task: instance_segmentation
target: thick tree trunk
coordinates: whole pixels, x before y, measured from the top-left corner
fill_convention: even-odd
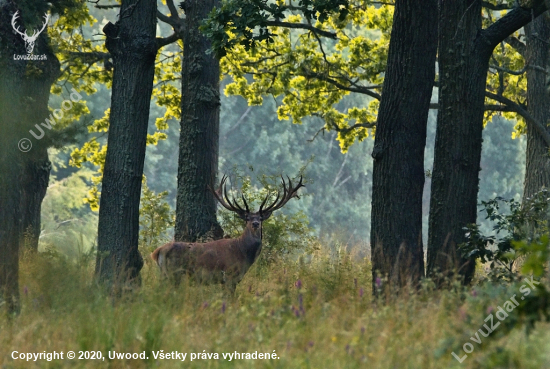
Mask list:
[[[223,237],[223,232],[216,219],[216,200],[207,187],[214,188],[218,165],[219,137],[219,80],[220,76],[219,61],[213,54],[206,54],[211,45],[207,38],[201,34],[198,28],[201,22],[218,2],[218,0],[186,0],[184,6],[186,15],[184,37],[183,35],[184,51],[182,66],[182,96],[181,107],[182,111],[179,150],[178,180],[175,234],[176,241],[195,241],[203,239],[217,239]]]
[[[373,271],[373,284],[377,277],[387,276],[392,286],[401,287],[408,285],[416,287],[424,273],[424,265],[422,235],[422,198],[424,182],[424,154],[428,114],[435,72],[435,62],[437,42],[437,2],[433,0],[420,2],[413,0],[398,0],[396,3],[387,66],[376,130],[375,146],[372,155],[374,159],[371,222],[371,236]]]
[[[0,301],[5,300],[8,310],[16,313],[19,309],[18,274],[19,266],[19,248],[22,238],[23,228],[32,225],[34,233],[31,240],[37,242],[40,229],[40,206],[48,184],[49,166],[45,144],[40,141],[29,141],[29,130],[32,125],[41,123],[47,115],[47,110],[50,87],[59,74],[59,62],[48,46],[47,39],[47,30],[43,31],[36,42],[34,54],[46,54],[47,60],[14,60],[14,55],[26,55],[27,51],[22,37],[13,31],[11,24],[13,14],[18,10],[13,2],[5,2],[0,5],[0,61]],[[41,176],[46,180],[39,183],[31,183],[37,180],[28,169],[42,167]],[[36,14],[36,18],[41,18],[43,14]],[[33,145],[30,152],[25,150]]]
[[[478,55],[479,51],[473,48],[478,31],[481,27],[481,2],[474,0],[461,1],[441,0],[440,4],[439,33],[439,108],[437,123],[431,193],[428,245],[428,274],[433,277],[438,270],[446,273],[457,269],[470,281],[475,264],[466,262],[457,252],[456,246],[465,240],[462,228],[467,224],[476,222],[477,200],[482,141],[482,123],[484,108],[484,96],[489,55]]]
[[[21,188],[22,193],[21,204],[22,217],[21,228],[21,244],[37,252],[39,237],[41,230],[41,205],[46,193],[49,182],[51,163],[49,159],[47,149],[51,142],[51,137],[45,137],[40,140],[34,141],[32,150],[26,153],[26,161],[23,168]],[[60,75],[60,63],[48,44],[45,31],[37,41],[35,48],[35,54],[46,55],[47,59],[38,63],[33,61],[33,65],[39,73],[27,73],[26,87],[27,104],[25,108],[28,124],[33,129],[36,124],[40,125],[50,114],[48,108],[51,87]]]
[[[532,16],[537,16],[547,9],[543,1],[535,1],[535,9],[516,8],[487,29],[481,30],[481,2],[474,0],[440,0],[439,12],[439,102],[431,193],[428,244],[428,274],[440,284],[444,278],[458,274],[465,284],[471,281],[475,267],[474,263],[464,259],[457,250],[457,246],[465,240],[463,228],[470,223],[475,223],[477,212],[477,200],[482,142],[482,135],[486,79],[489,59],[495,46],[516,30],[529,22]]]
[[[550,95],[546,90],[545,85],[546,75],[539,67],[545,70],[550,66],[550,14],[546,13],[525,27],[525,32],[527,39],[525,54],[526,63],[534,68],[527,68],[527,94],[528,112],[537,120],[546,126],[550,123]],[[543,188],[550,189],[550,158],[548,154],[549,147],[537,131],[528,127],[527,132],[526,167],[523,198],[525,201]]]
[[[24,163],[24,153],[18,150],[18,141],[23,137],[24,131],[19,123],[22,119],[21,101],[22,95],[21,87],[25,69],[25,62],[14,62],[3,55],[13,55],[15,47],[11,44],[9,38],[2,37],[1,43],[0,76],[0,306],[5,303],[9,313],[19,313],[19,290],[18,285],[20,220],[21,216],[20,205],[20,176]],[[10,20],[7,14],[7,7],[2,7],[0,11],[0,22],[3,36],[6,34],[5,26],[10,24]],[[26,49],[20,48],[19,53],[24,54]]]
[[[48,156],[47,148],[34,146],[32,154],[36,154],[33,160],[27,161],[23,169],[21,207],[22,214],[21,235],[21,245],[26,248],[34,251],[38,251],[38,245],[41,228],[41,206],[46,193],[49,182],[51,163]]]
[[[108,287],[119,287],[128,282],[140,283],[139,273],[143,265],[143,260],[138,250],[139,226],[139,208],[150,106],[156,51],[155,31],[156,25],[156,0],[123,0],[120,12],[120,18],[116,25],[109,23],[103,29],[107,37],[106,45],[113,58],[114,69],[108,142],[100,202],[98,234],[98,250],[96,273],[98,279]]]

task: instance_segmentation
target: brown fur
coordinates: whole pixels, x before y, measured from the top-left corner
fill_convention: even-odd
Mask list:
[[[256,230],[252,225],[253,221],[249,221],[242,236],[234,239],[224,239],[203,243],[170,242],[158,248],[151,254],[151,258],[157,263],[163,276],[171,279],[174,284],[179,285],[182,275],[187,275],[202,283],[222,283],[232,292],[259,255],[261,250],[261,224]]]
[[[272,212],[281,208],[293,197],[298,197],[297,192],[299,188],[303,186],[301,177],[297,186],[293,186],[289,177],[287,185],[282,177],[283,193],[282,198],[279,192],[274,202],[264,208],[269,197],[263,201],[258,212],[251,213],[243,196],[244,209],[234,200],[230,201],[224,186],[227,177],[223,176],[218,189],[212,192],[220,204],[227,209],[234,212],[242,219],[246,221],[246,227],[241,237],[233,239],[224,239],[203,243],[170,242],[158,248],[151,254],[151,258],[157,263],[163,276],[170,279],[178,286],[184,273],[200,282],[213,283],[223,283],[232,294],[237,285],[260,254],[262,238],[262,222],[266,220],[271,216]]]

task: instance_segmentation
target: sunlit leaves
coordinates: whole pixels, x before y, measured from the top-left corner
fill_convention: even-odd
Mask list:
[[[225,30],[227,54],[221,60],[222,72],[231,77],[232,82],[226,86],[225,95],[242,95],[250,105],[261,105],[265,96],[272,96],[282,103],[277,108],[278,119],[290,119],[299,125],[304,117],[315,116],[325,119],[325,130],[338,130],[341,149],[345,152],[356,139],[361,140],[368,136],[370,129],[363,127],[348,129],[358,123],[373,123],[376,119],[378,104],[371,104],[372,96],[379,96],[385,68],[394,7],[370,5],[369,1],[351,1],[343,18],[341,8],[336,13],[315,17],[315,23],[306,22],[312,14],[295,7],[290,12],[286,1],[278,3],[283,11],[280,22],[308,24],[336,35],[336,40],[311,30],[269,26],[271,40],[267,42],[253,38],[250,45],[243,45],[240,40],[249,36],[243,32],[226,16],[229,8],[237,14],[240,4],[243,9],[251,6],[249,1],[223,1],[222,8],[212,13],[207,30],[216,28]],[[365,96],[364,105],[347,110],[342,106],[343,98],[354,92],[365,93],[366,88],[372,93]],[[266,22],[275,18],[266,18]]]

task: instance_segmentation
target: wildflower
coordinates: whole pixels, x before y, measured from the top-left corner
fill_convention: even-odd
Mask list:
[[[208,302],[204,301],[206,302],[203,302],[202,307],[202,309],[206,309],[209,305]]]
[[[26,297],[28,294],[28,287],[26,286],[24,286],[24,293]]]
[[[474,290],[472,290],[472,296],[475,297],[477,296],[477,292],[474,288]]]
[[[379,288],[381,287],[382,282],[380,277],[376,277],[375,282],[376,287]]]
[[[487,314],[489,314],[493,311],[493,307],[491,306],[490,305],[487,309]]]
[[[225,313],[226,307],[226,303],[225,300],[222,304],[221,310],[222,314]]]
[[[302,283],[300,279],[298,279],[295,283],[295,287],[299,289],[301,289],[302,285]]]
[[[360,288],[359,293],[359,297],[361,297],[362,298],[364,293],[364,289],[362,288]]]

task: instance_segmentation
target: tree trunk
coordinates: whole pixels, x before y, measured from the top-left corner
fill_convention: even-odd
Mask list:
[[[26,153],[21,182],[21,209],[22,213],[21,232],[21,244],[32,250],[37,251],[39,238],[41,230],[41,205],[46,193],[49,182],[51,163],[48,156],[47,148],[52,142],[49,136],[33,142],[32,150]],[[48,44],[45,31],[37,41],[35,48],[35,54],[46,55],[47,59],[38,63],[33,61],[33,67],[37,68],[38,73],[27,73],[27,79],[25,85],[26,105],[25,109],[28,125],[36,131],[35,124],[40,125],[50,114],[48,108],[51,87],[60,75],[60,63]]]
[[[19,249],[21,217],[20,201],[21,197],[20,175],[25,161],[25,153],[18,149],[19,140],[25,136],[24,112],[23,106],[24,96],[24,84],[27,61],[13,60],[13,54],[25,55],[26,51],[21,37],[13,32],[11,25],[11,18],[16,9],[13,3],[5,3],[0,5],[0,53],[2,57],[0,61],[0,306],[4,304],[9,313],[18,313],[20,308],[18,278],[19,266]]]
[[[115,25],[108,23],[103,30],[107,37],[106,46],[112,56],[114,65],[108,145],[105,163],[100,203],[98,233],[98,250],[96,273],[97,279],[108,287],[119,287],[128,282],[140,283],[139,273],[143,265],[143,260],[138,250],[139,226],[139,208],[151,95],[154,73],[154,63],[157,50],[155,38],[156,20],[156,0],[123,0],[120,11],[120,18]]]
[[[219,139],[219,109],[220,105],[219,88],[219,80],[220,76],[219,61],[213,54],[206,54],[211,45],[207,38],[201,34],[198,28],[201,22],[218,2],[218,0],[188,0],[183,3],[186,15],[183,39],[184,49],[182,64],[182,79],[181,124],[179,150],[178,179],[175,234],[176,241],[195,241],[203,239],[218,239],[223,236],[223,232],[216,219],[216,200],[207,187],[215,188],[218,163]]]
[[[371,236],[373,271],[373,289],[377,286],[376,277],[387,276],[392,286],[401,287],[409,285],[416,287],[424,273],[424,265],[422,235],[422,198],[424,182],[424,155],[428,114],[435,72],[435,62],[437,42],[437,2],[433,0],[421,2],[413,0],[398,0],[396,3],[387,66],[377,123],[374,149],[372,155],[374,159],[371,222]]]
[[[51,163],[48,156],[47,148],[34,146],[32,149],[38,153],[33,160],[27,161],[23,169],[21,207],[22,214],[21,235],[21,246],[36,252],[38,249],[38,245],[41,228],[41,205],[46,193],[49,182]]]
[[[486,81],[489,59],[494,48],[508,36],[544,11],[546,7],[543,1],[534,1],[535,9],[529,9],[518,7],[486,29],[481,30],[481,2],[474,0],[440,0],[439,13],[439,108],[437,123],[432,180],[429,223],[428,250],[428,275],[435,279],[438,284],[457,273],[464,283],[469,283],[473,276],[476,264],[463,258],[456,247],[465,240],[463,228],[468,224],[476,222],[484,108]]]
[[[24,163],[24,153],[18,150],[17,144],[24,134],[23,126],[19,124],[22,119],[21,101],[22,97],[22,80],[25,70],[26,62],[15,62],[7,57],[1,57],[0,62],[0,307],[5,301],[8,312],[13,313],[18,313],[20,309],[18,280],[19,262],[19,245],[21,212],[19,207],[21,195],[20,176]],[[0,24],[2,36],[0,47],[2,55],[13,55],[15,49],[17,54],[26,54],[24,48],[18,47],[18,42],[5,36],[7,32],[6,27],[10,25],[10,19],[7,6],[3,6],[0,10]]]
[[[537,120],[546,126],[550,123],[550,95],[546,91],[545,84],[546,74],[537,67],[541,67],[544,71],[548,68],[550,60],[550,17],[548,13],[524,27],[527,39],[525,53],[526,64],[536,67],[527,69],[527,94],[528,112]],[[543,188],[550,189],[550,165],[549,148],[537,130],[527,127],[526,171],[525,175],[523,199],[525,201]]]
[[[59,75],[59,62],[49,47],[47,40],[47,29],[41,33],[33,50],[35,54],[46,54],[47,60],[14,60],[14,55],[26,55],[27,51],[22,37],[13,31],[11,24],[13,14],[18,10],[13,2],[4,2],[0,7],[0,52],[3,56],[0,60],[0,301],[4,299],[9,312],[19,312],[18,272],[19,268],[19,247],[22,239],[23,227],[32,226],[31,242],[37,242],[40,229],[40,206],[48,184],[49,166],[45,141],[30,141],[29,130],[33,125],[41,123],[48,114],[48,102],[51,85]],[[29,168],[39,169],[42,180],[34,178]],[[43,14],[34,9],[36,18],[42,18]],[[25,12],[31,11],[27,8]]]

